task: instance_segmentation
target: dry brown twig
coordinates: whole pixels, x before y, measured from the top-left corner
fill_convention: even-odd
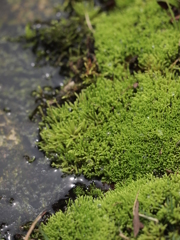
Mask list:
[[[119,236],[123,239],[125,240],[129,240],[128,236],[127,238],[120,230]]]
[[[123,204],[120,202],[116,202],[112,205],[115,206],[119,204]]]
[[[94,30],[91,24],[91,22],[88,14],[86,11],[85,16],[85,18],[87,25],[90,30],[90,31],[94,33]]]
[[[27,233],[25,237],[24,236],[24,240],[28,240],[31,234],[35,227],[35,226],[37,223],[42,217],[46,212],[47,211],[43,211],[43,212],[39,214],[32,224]]]
[[[176,63],[180,61],[180,58],[178,58],[171,64],[170,68],[172,68],[175,64],[176,66]]]
[[[152,221],[157,222],[155,223],[159,223],[159,220],[155,218],[150,217],[143,214],[139,213],[139,216],[149,220]]]

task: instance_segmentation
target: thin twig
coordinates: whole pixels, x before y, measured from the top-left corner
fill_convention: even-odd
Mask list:
[[[46,212],[45,210],[44,212],[40,213],[34,221],[28,231],[24,239],[24,240],[28,240],[31,234],[35,227],[35,226],[37,223],[42,217]]]
[[[88,13],[86,11],[85,16],[86,22],[89,29],[94,33],[94,30],[91,24],[91,23]]]
[[[127,238],[120,230],[119,236],[123,239],[125,240],[129,240],[128,236]]]
[[[150,217],[140,213],[138,213],[139,216],[149,220],[153,221],[157,223],[159,222],[158,219]],[[137,201],[138,196],[139,194],[139,190],[138,192],[134,203],[133,210],[133,216],[135,213],[135,208]]]
[[[180,19],[180,15],[176,16],[175,16],[175,20],[178,20]],[[174,20],[173,18],[171,18],[171,22],[175,21]]]
[[[158,219],[147,216],[143,214],[139,213],[139,216],[149,220],[151,221],[155,221],[153,222],[159,223]]]
[[[172,68],[175,64],[176,66],[176,64],[180,59],[179,57],[178,59],[177,59],[171,64],[170,68]]]
[[[112,205],[115,206],[119,204],[122,204],[122,202],[116,202]]]

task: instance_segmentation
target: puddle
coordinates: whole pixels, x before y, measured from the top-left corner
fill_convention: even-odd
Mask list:
[[[31,122],[28,117],[31,112],[36,106],[34,100],[31,96],[31,92],[39,86],[44,86],[48,85],[53,87],[61,85],[63,81],[63,77],[59,76],[58,70],[48,66],[41,68],[35,68],[34,65],[35,58],[30,50],[24,50],[20,44],[7,42],[3,36],[17,36],[23,33],[25,24],[37,17],[46,19],[50,16],[53,4],[59,3],[59,0],[52,0],[51,3],[47,0],[32,1],[26,0],[1,0],[0,19],[0,232],[5,235],[7,239],[13,239],[14,233],[21,233],[20,226],[28,221],[34,220],[39,213],[45,210],[52,212],[52,204],[64,197],[77,181],[81,181],[86,184],[87,182],[84,178],[80,177],[77,179],[71,176],[63,178],[61,171],[50,167],[50,163],[36,147],[36,142],[38,138],[38,123]],[[25,154],[31,158],[35,158],[35,162],[29,163]],[[53,76],[50,79],[45,76]]]

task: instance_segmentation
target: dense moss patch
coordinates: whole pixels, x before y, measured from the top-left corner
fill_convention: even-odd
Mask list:
[[[178,58],[180,53],[179,46],[180,33],[179,30],[180,26],[179,22],[174,23],[174,26],[170,21],[171,18],[166,11],[159,6],[156,1],[148,1],[136,0],[135,2],[131,1],[131,4],[129,3],[128,7],[122,10],[117,9],[111,14],[107,15],[103,14],[99,17],[95,19],[96,26],[95,37],[96,49],[97,47],[96,55],[101,72],[106,76],[113,76],[119,80],[126,79],[130,73],[136,72],[153,71],[160,71],[163,75],[169,68],[169,71],[177,69],[176,64],[172,66],[172,63]],[[121,0],[117,1],[117,6],[122,2]]]
[[[135,239],[133,232],[134,228],[133,223],[133,207],[138,191],[139,191],[138,199],[139,203],[139,213],[146,216],[140,217],[140,221],[144,224],[144,228],[139,233],[137,239],[178,239],[179,233],[179,227],[180,221],[179,214],[180,210],[179,206],[180,196],[179,189],[180,175],[174,175],[170,178],[166,176],[161,179],[152,177],[146,177],[123,187],[117,185],[115,190],[106,193],[105,197],[98,199],[94,199],[90,196],[80,197],[68,209],[65,213],[59,212],[50,218],[48,224],[41,226],[45,236],[52,240],[59,239],[65,239],[69,240],[80,239],[114,239],[121,239],[119,235],[120,232],[131,239]],[[146,217],[151,217],[155,220],[144,218]]]
[[[179,53],[179,42],[180,34],[178,30],[178,23],[173,25],[168,14],[154,1],[143,1],[137,0],[130,3],[126,1],[125,7],[121,6],[121,1],[117,1],[118,8],[108,15],[104,13],[93,21],[96,27],[95,40],[97,49],[96,54],[102,76],[94,77],[94,83],[79,95],[74,104],[68,103],[58,108],[50,107],[41,124],[41,134],[42,140],[39,144],[40,148],[51,158],[55,167],[61,167],[64,172],[71,173],[82,173],[89,178],[96,176],[101,176],[103,181],[118,182],[127,179],[134,179],[147,173],[162,174],[166,168],[175,170],[179,164],[179,137],[180,127],[179,112],[180,94],[178,61]]]
[[[121,82],[117,80],[109,81],[102,79],[98,79],[97,84],[94,84],[80,94],[77,101],[73,104],[67,102],[64,106],[57,108],[48,108],[48,115],[44,118],[45,126],[41,131],[42,140],[39,145],[53,161],[52,166],[60,167],[66,172],[84,173],[87,177],[102,176],[104,181],[113,182],[121,181],[128,178],[135,178],[154,171],[158,174],[162,173],[167,168],[175,170],[178,166],[180,160],[179,156],[180,150],[179,145],[180,119],[179,115],[180,97],[180,81],[172,80],[170,75],[163,77],[157,73],[139,74],[133,77],[129,77],[128,81]],[[138,88],[134,86],[138,81]]]

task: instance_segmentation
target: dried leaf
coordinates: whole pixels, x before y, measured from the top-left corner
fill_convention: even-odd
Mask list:
[[[176,143],[176,147],[180,146],[180,140]]]
[[[141,229],[145,226],[140,222],[139,217],[139,203],[137,199],[138,197],[138,193],[137,195],[134,203],[133,212],[133,217],[134,215],[133,219],[134,235],[135,238],[138,234],[140,229]]]
[[[74,81],[69,82],[66,86],[65,86],[63,90],[66,92],[70,90],[74,87],[75,84]]]
[[[165,170],[168,176],[171,174],[175,174],[174,173],[172,170],[166,169]]]
[[[177,22],[180,18],[180,15],[176,15],[178,16],[175,16],[175,19]],[[171,22],[173,22],[175,20],[172,18],[171,17]]]
[[[162,155],[162,149],[160,149],[159,154]]]
[[[138,82],[137,82],[133,84],[133,87],[136,88],[138,87]]]

